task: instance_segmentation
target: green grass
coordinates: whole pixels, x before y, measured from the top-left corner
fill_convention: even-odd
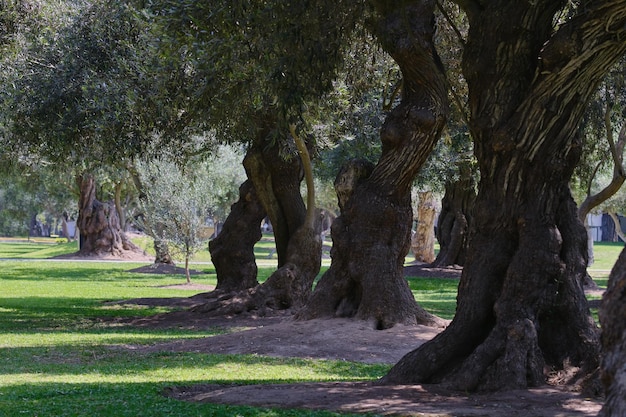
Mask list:
[[[590,270],[602,270],[609,271],[612,269],[624,246],[624,242],[594,242],[594,263],[590,266]]]
[[[161,395],[165,387],[203,383],[272,383],[304,381],[372,380],[384,374],[389,366],[317,360],[268,358],[252,355],[216,355],[193,353],[150,352],[131,348],[184,338],[210,337],[220,332],[213,330],[135,328],[117,324],[116,318],[146,316],[169,310],[107,303],[108,301],[140,297],[166,297],[191,295],[189,291],[162,288],[183,281],[181,276],[139,274],[126,272],[140,264],[107,262],[99,263],[55,262],[43,259],[26,261],[19,258],[42,258],[64,250],[74,251],[68,245],[35,241],[28,243],[0,242],[0,258],[15,257],[15,261],[0,261],[0,416],[270,416],[274,417],[293,416],[327,417],[338,414],[297,410],[278,410],[190,403],[174,400]],[[444,318],[453,318],[458,280],[409,277],[408,282],[418,302],[428,310]],[[621,245],[596,243],[596,262],[590,271],[600,286],[605,285],[608,271],[621,251]],[[193,266],[208,273],[194,278],[197,283],[215,284],[216,278],[211,264]],[[271,274],[273,267],[259,267],[260,281]],[[260,254],[269,251],[267,242],[262,242]]]
[[[0,258],[4,258],[23,259],[27,258],[34,259],[45,259],[60,255],[76,252],[78,247],[76,242],[59,242],[55,239],[51,238],[40,238],[36,240],[29,240],[25,239],[0,239]]]
[[[423,308],[436,315],[445,319],[453,319],[456,308],[456,299],[459,279],[440,279],[413,277],[408,277],[409,285],[417,301]]]
[[[126,272],[138,265],[117,263],[83,263],[36,261],[2,261],[0,277],[0,416],[292,416],[299,415],[320,417],[338,415],[332,413],[277,410],[189,403],[173,400],[160,394],[168,386],[204,383],[274,383],[304,381],[370,380],[382,376],[389,367],[384,365],[368,365],[337,361],[269,358],[252,355],[214,355],[193,353],[143,352],[128,346],[150,345],[174,339],[208,337],[220,333],[212,330],[201,331],[185,329],[159,330],[116,325],[112,318],[145,316],[161,312],[166,309],[110,305],[106,301],[139,297],[165,297],[190,295],[189,291],[166,289],[161,287],[181,282],[181,276],[146,275]],[[195,281],[210,284],[216,281],[212,273]],[[261,275],[268,276],[273,268],[264,268]]]
[[[68,243],[65,239],[47,238],[0,238],[0,259],[4,258],[17,259],[40,259],[51,258],[55,256],[74,253],[78,250],[78,245],[76,241]],[[259,265],[268,266],[276,265],[277,257],[275,250],[274,237],[270,234],[264,234],[262,238],[255,246],[255,256],[257,257]],[[154,255],[153,240],[147,236],[138,236],[132,238],[133,243],[150,255]],[[204,247],[197,252],[192,258],[192,262],[199,263],[206,263],[211,261],[211,257],[209,252],[208,243]],[[182,262],[182,259],[177,261]]]

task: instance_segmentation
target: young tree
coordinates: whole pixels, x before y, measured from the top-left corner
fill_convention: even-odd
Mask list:
[[[209,237],[203,232],[209,215],[211,188],[206,164],[190,165],[181,168],[169,160],[155,160],[148,162],[138,162],[136,166],[138,174],[144,187],[143,191],[144,195],[140,200],[143,216],[142,225],[147,234],[163,242],[183,256],[187,283],[191,283],[189,268],[189,262],[195,253],[204,246]]]
[[[569,181],[579,158],[581,148],[576,129],[591,96],[608,70],[626,51],[626,2],[607,0],[577,3],[544,1],[528,3],[495,0],[488,2],[458,2],[467,15],[470,27],[463,56],[463,70],[469,86],[470,126],[481,176],[470,236],[470,247],[459,287],[457,312],[451,324],[437,337],[406,355],[382,380],[387,383],[442,382],[462,390],[497,390],[533,386],[545,383],[545,371],[558,372],[574,367],[579,371],[573,380],[586,376],[597,367],[599,348],[597,330],[588,308],[582,285],[586,269],[586,235],[570,192]]]

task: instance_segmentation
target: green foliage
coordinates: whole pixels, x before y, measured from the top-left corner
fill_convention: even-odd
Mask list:
[[[165,84],[154,81],[160,71],[170,74],[159,65],[158,58],[149,46],[152,38],[148,17],[134,8],[132,3],[107,0],[90,2],[67,2],[78,7],[75,13],[67,15],[67,20],[35,38],[29,38],[23,49],[25,58],[14,65],[11,88],[6,96],[5,105],[10,111],[10,118],[5,124],[7,146],[16,154],[37,157],[89,170],[105,165],[118,164],[137,154],[154,151],[158,131],[180,112],[178,108],[162,105],[168,99],[165,92],[154,87]]]
[[[247,2],[221,0],[201,1],[182,1],[158,0],[151,3],[151,10],[156,14],[156,22],[163,27],[160,48],[163,57],[173,68],[185,67],[186,85],[179,97],[189,97],[187,109],[191,119],[204,123],[216,132],[219,140],[228,141],[236,140],[245,141],[258,137],[258,131],[270,130],[264,134],[275,138],[286,136],[288,123],[299,120],[308,106],[333,87],[332,82],[341,63],[344,43],[351,35],[355,20],[360,16],[361,2],[339,2],[335,1],[309,2],[259,1]]]
[[[31,221],[33,217],[39,214],[43,223],[52,226],[64,213],[72,213],[75,206],[72,191],[63,181],[59,175],[55,175],[51,167],[32,165],[28,167],[15,165],[0,170],[0,236],[28,235]]]
[[[217,221],[224,221],[230,211],[230,206],[237,201],[239,196],[238,191],[239,187],[247,178],[242,162],[244,157],[244,152],[238,147],[227,145],[219,145],[213,154],[207,157],[204,166],[207,174],[205,180],[209,183],[210,198],[208,210],[210,215]]]
[[[187,263],[194,253],[198,251],[211,236],[202,232],[207,223],[208,211],[210,205],[211,185],[207,177],[207,166],[203,164],[189,165],[181,168],[171,161],[163,159],[145,162],[140,160],[136,164],[136,169],[143,187],[139,203],[144,219],[139,223],[145,231],[151,236],[166,242],[171,250],[175,250],[184,257]]]
[[[132,134],[132,101],[127,101],[127,91],[133,89],[129,82],[136,79],[136,69],[131,66],[138,64],[134,46],[142,32],[142,26],[125,12],[126,7],[118,2],[96,2],[86,8],[66,27],[54,34],[55,38],[45,40],[45,44],[33,45],[31,50],[33,55],[17,80],[14,93],[16,110],[13,132],[29,152],[60,162],[68,160],[77,165],[95,160],[99,163],[124,155],[124,150],[137,147]],[[42,48],[41,52],[33,52],[37,48]]]

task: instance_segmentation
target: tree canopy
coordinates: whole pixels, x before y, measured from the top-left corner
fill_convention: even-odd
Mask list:
[[[221,142],[250,142],[245,160],[249,181],[239,189],[241,206],[254,206],[247,227],[258,229],[258,217],[283,210],[284,235],[293,236],[303,222],[304,204],[298,192],[303,170],[298,160],[279,157],[293,150],[291,124],[303,131],[325,131],[349,139],[347,124],[359,129],[359,139],[380,133],[380,155],[373,161],[355,161],[342,166],[335,182],[341,213],[333,228],[333,261],[298,317],[343,316],[368,320],[381,329],[400,323],[440,323],[417,307],[402,274],[411,220],[410,187],[437,143],[450,114],[449,99],[458,104],[458,120],[466,121],[467,135],[460,122],[448,137],[463,150],[470,136],[481,177],[455,319],[440,336],[410,353],[385,376],[384,382],[444,382],[463,390],[517,388],[541,384],[546,380],[545,369],[563,373],[576,366],[578,376],[588,375],[598,364],[599,339],[581,285],[586,265],[584,229],[579,221],[569,185],[584,148],[578,127],[588,103],[605,75],[626,52],[626,4],[623,0],[510,2],[506,0],[438,2],[432,0],[412,1],[188,1],[157,0],[145,6],[104,0],[91,2],[68,15],[60,29],[30,36],[29,55],[18,60],[17,71],[10,71],[5,59],[1,74],[12,85],[2,99],[11,108],[5,144],[51,160],[85,164],[87,160],[110,163],[171,145],[189,155]],[[402,78],[400,93],[381,100],[385,114],[369,111],[377,95],[359,84],[368,77],[356,76],[356,70],[371,70],[387,91],[395,91],[398,78]],[[456,42],[436,42],[436,8],[456,36]],[[19,7],[0,15],[0,23],[11,33],[20,34]],[[350,109],[345,125],[319,122],[325,109],[334,115]],[[604,90],[610,102],[624,84],[608,80]],[[383,51],[394,60],[358,65],[364,57],[376,57]],[[210,130],[209,142],[193,140],[190,131]],[[2,36],[2,45],[12,45],[20,36]],[[286,280],[296,267],[281,265]],[[283,259],[296,259],[286,243]],[[445,72],[443,62],[462,70]],[[19,50],[4,46],[4,55]]]

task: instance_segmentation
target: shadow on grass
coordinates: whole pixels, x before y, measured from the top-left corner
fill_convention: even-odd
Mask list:
[[[50,384],[24,385],[0,388],[0,416],[24,416],[87,417],[140,417],[202,416],[289,417],[299,416],[304,417],[348,417],[353,415],[318,411],[296,410],[276,410],[250,407],[187,402],[174,399],[161,395],[163,389],[173,384],[163,383],[115,383],[111,384],[93,383],[80,384],[64,383],[54,383]],[[189,385],[207,382],[202,380],[186,381],[184,385]]]
[[[226,415],[269,416],[306,415],[325,416],[338,415],[331,413],[288,412],[270,413],[257,408],[187,403],[164,397],[161,393],[165,387],[204,384],[251,384],[300,382],[320,378],[372,380],[389,369],[381,366],[366,366],[345,362],[316,361],[292,358],[270,358],[251,355],[219,355],[160,352],[145,354],[121,348],[112,349],[105,346],[74,346],[0,349],[0,382],[0,410],[0,415],[93,416],[151,416],[194,415],[213,416]],[[301,378],[298,369],[305,369],[307,376]]]

